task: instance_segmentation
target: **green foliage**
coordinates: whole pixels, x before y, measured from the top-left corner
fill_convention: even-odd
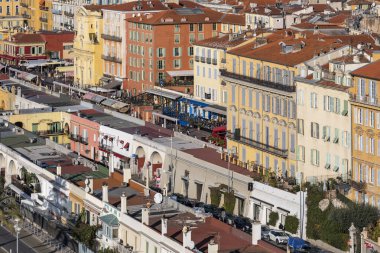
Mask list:
[[[374,241],[377,242],[379,237],[380,237],[380,224],[377,224],[377,226],[373,228],[370,234],[370,238]]]
[[[74,228],[73,230],[73,234],[74,238],[88,247],[88,248],[93,249],[95,245],[96,233],[100,226],[92,226],[87,224],[83,224],[83,223]]]
[[[268,225],[275,226],[279,218],[279,216],[277,212],[273,211],[272,211],[269,216],[269,220]]]
[[[232,192],[225,192],[224,195],[224,207],[225,211],[229,213],[233,213],[235,207],[236,199],[235,194],[234,196],[234,191],[230,191]]]
[[[220,188],[218,187],[210,187],[210,192],[211,204],[213,205],[218,206],[220,205],[221,195]]]
[[[292,216],[288,215],[285,220],[285,230],[293,234],[296,234],[298,230],[299,225],[299,221],[297,217],[296,216]]]
[[[348,230],[352,222],[357,229],[361,229],[368,226],[370,224],[375,224],[378,219],[378,213],[377,208],[362,204],[357,204],[351,201],[344,196],[338,193],[337,198],[347,205],[347,208],[336,208],[331,205],[323,212],[319,209],[319,203],[324,197],[321,185],[308,186],[308,195],[306,203],[308,207],[307,214],[308,221],[307,224],[307,236],[312,239],[319,239],[341,250],[347,250],[347,242],[349,238]],[[329,183],[333,185],[334,181]]]

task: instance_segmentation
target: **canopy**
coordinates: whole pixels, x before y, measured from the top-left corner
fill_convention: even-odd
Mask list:
[[[163,90],[157,89],[149,89],[144,92],[149,93],[155,95],[160,96],[174,100],[175,100],[181,97],[182,96],[178,94],[173,92],[174,93]]]
[[[116,104],[116,101],[111,99],[107,99],[103,101],[102,100],[101,104],[107,106],[111,107],[115,102]]]
[[[173,77],[184,76],[193,76],[194,74],[194,70],[178,70],[174,71],[167,71],[168,74]]]
[[[118,80],[113,80],[111,81],[107,84],[103,86],[103,88],[108,89],[118,89],[122,84],[122,82]]]
[[[196,100],[188,98],[186,98],[184,97],[179,100],[182,102],[186,102],[184,103],[192,104],[197,106],[204,107],[209,106],[209,104]]]
[[[24,79],[27,81],[32,81],[35,77],[36,79],[37,75],[31,74],[26,74],[28,75],[24,76]]]
[[[116,101],[116,103],[115,103],[110,106],[115,109],[120,109],[126,106],[127,106],[127,104],[122,102]]]
[[[69,72],[74,71],[74,66],[59,66],[61,67],[57,67],[56,70],[59,72]]]
[[[110,226],[114,227],[119,225],[119,221],[117,217],[113,214],[109,214],[99,217],[100,220],[104,223],[105,223]]]
[[[204,110],[218,114],[223,115],[227,115],[227,112],[225,107],[213,105],[209,105],[211,106],[207,106],[203,108]]]
[[[95,95],[96,97],[96,94],[89,92],[85,94],[82,98],[87,100],[91,100]]]

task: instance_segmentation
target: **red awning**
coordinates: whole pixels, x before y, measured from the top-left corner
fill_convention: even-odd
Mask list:
[[[226,130],[226,126],[218,126],[220,127],[216,127],[212,129],[212,132],[225,132]]]

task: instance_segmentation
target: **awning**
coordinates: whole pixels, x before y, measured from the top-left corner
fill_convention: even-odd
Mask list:
[[[20,189],[15,186],[16,185],[11,184],[10,183],[9,188],[21,197],[26,198],[26,199],[30,198],[29,196]]]
[[[186,103],[195,105],[203,107],[206,107],[210,105],[208,104],[197,100],[186,98],[185,99],[184,97],[180,99],[181,102],[185,102]]]
[[[57,67],[56,70],[56,71],[61,72],[69,72],[74,71],[74,66],[59,66],[61,67]]]
[[[9,71],[13,71],[16,72],[21,73],[23,72],[17,69],[11,68],[9,68]]]
[[[91,100],[95,95],[96,97],[96,94],[89,92],[85,94],[82,98],[87,100]]]
[[[116,101],[111,99],[107,99],[103,101],[102,100],[101,104],[107,106],[111,107],[115,102],[116,104]]]
[[[155,95],[160,96],[174,100],[175,100],[181,97],[181,95],[179,95],[179,94],[166,91],[157,89],[149,89],[144,92],[149,93]]]
[[[28,74],[29,73],[23,72],[18,72],[17,77],[20,79],[24,79]]]
[[[173,77],[184,76],[193,76],[194,74],[194,70],[179,70],[175,71],[167,71],[168,74]]]
[[[116,103],[115,103],[110,106],[115,109],[120,109],[126,106],[127,106],[127,104],[122,102],[116,101]]]
[[[107,98],[99,95],[96,95],[90,99],[92,101],[96,103],[100,103]]]
[[[107,84],[103,86],[103,88],[110,89],[117,89],[121,87],[122,83],[122,81],[117,80],[113,80]]]
[[[99,217],[100,220],[106,224],[110,226],[115,227],[119,226],[119,221],[117,217],[113,214],[109,214]]]
[[[33,79],[37,77],[37,75],[32,74],[28,74],[23,78],[27,81],[32,81]]]
[[[219,106],[209,105],[211,106],[207,106],[203,108],[206,111],[212,112],[218,114],[223,115],[227,115],[227,109],[225,107]]]

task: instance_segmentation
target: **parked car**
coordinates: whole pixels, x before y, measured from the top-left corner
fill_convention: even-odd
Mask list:
[[[267,239],[268,241],[269,237],[269,232],[271,231],[269,227],[265,225],[262,225],[261,228],[261,235],[263,239]]]
[[[311,248],[311,244],[310,243],[306,241],[301,238],[297,237],[289,237],[288,241],[288,245],[291,250],[293,250],[293,252],[309,252]]]
[[[235,216],[233,222],[235,228],[242,230],[245,232],[251,232],[252,230],[252,224],[250,220],[248,218],[239,216]]]
[[[287,234],[285,232],[278,230],[271,230],[268,235],[270,240],[276,242],[278,244],[287,244],[289,238]]]

